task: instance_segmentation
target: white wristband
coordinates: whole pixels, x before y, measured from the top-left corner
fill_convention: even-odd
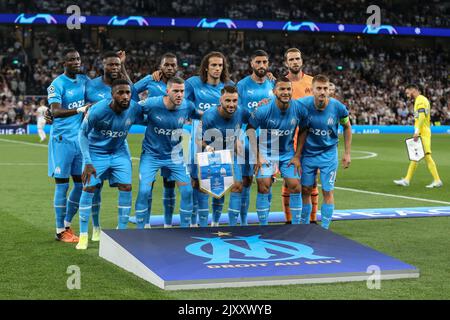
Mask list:
[[[86,111],[87,107],[85,106],[75,109],[77,110],[77,113],[84,113]]]
[[[208,145],[205,147],[205,151],[208,152],[214,152],[214,148]]]
[[[416,128],[415,127],[414,134],[419,134],[419,130],[420,129]]]

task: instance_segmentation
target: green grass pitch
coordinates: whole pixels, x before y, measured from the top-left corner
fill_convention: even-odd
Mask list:
[[[385,220],[342,221],[334,222],[331,227],[333,231],[418,267],[421,273],[419,279],[382,281],[380,290],[369,290],[364,282],[312,285],[299,285],[217,289],[166,292],[98,257],[98,243],[91,243],[87,251],[80,252],[71,244],[59,243],[54,240],[54,215],[52,205],[54,186],[52,180],[47,177],[47,147],[37,144],[38,136],[1,136],[0,141],[0,253],[0,299],[450,299],[450,217],[416,218]],[[395,186],[392,181],[405,175],[408,163],[404,141],[407,135],[354,135],[351,169],[339,169],[336,186],[369,191],[420,198],[416,200],[360,193],[337,189],[335,193],[336,209],[394,207],[442,206],[444,204],[425,202],[419,199],[427,199],[450,202],[450,135],[434,135],[432,139],[433,156],[444,184],[444,188],[429,190],[424,187],[432,180],[424,162],[420,164],[409,189]],[[117,190],[105,187],[103,195],[101,217],[102,228],[115,228],[117,221]],[[78,265],[81,271],[81,290],[69,290],[66,285],[69,276],[66,272],[69,265]],[[153,212],[162,212],[162,194],[161,181],[157,181],[153,196]],[[133,156],[139,157],[142,135],[131,135],[128,140]],[[278,181],[274,186],[272,210],[281,212],[280,193],[281,186]],[[138,161],[134,160],[134,201],[136,197]],[[253,186],[250,211],[255,211],[255,186]],[[376,157],[365,159],[356,159],[368,155],[362,152],[377,153]],[[12,143],[4,139],[33,144]],[[78,231],[78,217],[74,221],[74,226]]]

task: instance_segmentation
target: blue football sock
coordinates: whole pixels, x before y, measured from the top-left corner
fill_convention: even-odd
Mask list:
[[[190,226],[193,208],[192,199],[193,189],[191,185],[187,184],[188,185],[180,186],[179,188],[181,196],[180,207],[180,226],[186,228]]]
[[[206,227],[208,226],[209,208],[209,196],[207,193],[199,192],[198,195],[198,211],[199,223],[200,227]]]
[[[67,202],[65,221],[65,226],[68,227],[70,226],[73,218],[77,212],[78,211],[79,203],[82,191],[82,183],[74,182],[74,185],[69,195]]]
[[[79,213],[80,234],[86,234],[88,233],[89,223],[89,218],[91,213],[94,194],[94,193],[84,191],[83,190],[80,198]]]
[[[323,203],[321,207],[321,217],[322,227],[328,230],[331,223],[334,209],[334,204],[329,204]]]
[[[258,192],[257,194],[256,205],[257,213],[260,224],[261,225],[268,225],[268,218],[270,207],[269,198],[269,194],[263,194]]]
[[[311,203],[307,204],[304,203],[302,207],[301,220],[301,224],[309,224],[310,222],[310,217],[312,209],[312,205]]]
[[[132,199],[132,195],[131,191],[120,191],[119,189],[118,210],[118,229],[126,229],[128,224],[130,212],[131,212]]]
[[[148,210],[149,198],[152,193],[152,186],[148,184],[141,183],[139,186],[139,190],[137,198],[135,204],[136,226],[137,229],[143,229],[145,225],[146,215],[147,215],[149,211]]]
[[[148,198],[148,204],[147,208],[148,208],[144,218],[144,226],[146,225],[150,225],[150,220],[152,205],[152,194],[151,192]]]
[[[92,204],[92,218],[93,226],[98,228],[99,227],[100,227],[99,219],[99,215],[101,204],[101,187],[95,190],[93,199]]]
[[[241,193],[233,192],[231,192],[230,197],[228,213],[229,219],[229,225],[232,226],[236,226],[237,224],[237,220],[239,216],[241,205],[241,201],[242,197]]]
[[[292,216],[292,224],[300,224],[302,209],[302,200],[301,193],[290,193],[290,208]]]
[[[213,198],[212,203],[213,216],[212,219],[214,222],[218,223],[220,219],[222,213],[224,201],[224,197],[223,197],[219,199]]]
[[[164,187],[163,203],[164,209],[164,220],[166,225],[171,225],[172,223],[172,219],[175,206],[176,197],[175,192],[175,188],[172,188]]]
[[[271,206],[272,196],[272,186],[270,186],[269,191],[269,196],[268,198],[269,202],[269,208]]]
[[[66,212],[67,198],[67,191],[69,187],[69,183],[64,183],[58,184],[59,183],[55,184],[54,201],[54,207],[56,223],[57,233],[63,232],[65,227],[64,223],[64,220]]]
[[[200,193],[198,189],[194,188],[193,188],[192,192],[193,196],[193,210],[191,218],[191,224],[197,224],[198,208],[198,194]]]
[[[245,187],[244,185],[241,195],[241,206],[240,211],[241,225],[245,225],[244,226],[248,225],[247,218],[248,211],[249,207],[250,193],[250,187]]]

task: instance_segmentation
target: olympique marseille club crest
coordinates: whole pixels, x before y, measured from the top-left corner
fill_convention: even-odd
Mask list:
[[[226,239],[219,237],[210,238],[192,237],[201,241],[186,246],[186,251],[191,254],[208,259],[204,264],[211,264],[237,262],[266,262],[292,260],[301,258],[308,259],[331,259],[334,257],[319,256],[313,254],[313,248],[296,242],[271,239],[263,239],[259,234],[245,237],[243,236]]]
[[[199,184],[201,189],[216,198],[221,198],[232,186],[234,182],[233,162],[230,150],[219,150],[221,151],[197,153],[197,157],[199,180]]]

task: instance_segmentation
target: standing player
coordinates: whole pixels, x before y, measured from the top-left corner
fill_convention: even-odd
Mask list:
[[[258,217],[261,225],[267,225],[270,206],[269,197],[272,181],[272,176],[278,167],[286,185],[290,191],[290,208],[293,214],[292,223],[299,224],[301,215],[302,205],[300,178],[300,167],[299,154],[294,154],[293,141],[293,136],[297,126],[302,126],[306,119],[306,109],[300,107],[297,101],[291,100],[292,92],[292,85],[290,80],[285,77],[278,78],[273,91],[276,98],[268,104],[260,107],[250,116],[247,132],[250,137],[250,141],[256,141],[255,133],[252,129],[261,129],[258,144],[251,143],[252,150],[257,156],[255,171],[258,187],[258,191],[256,203]]]
[[[212,152],[216,150],[231,150],[233,157],[233,166],[235,182],[231,189],[228,213],[230,226],[235,226],[241,209],[242,176],[241,171],[241,166],[238,162],[237,155],[243,152],[242,146],[239,140],[242,126],[247,123],[250,114],[246,108],[242,107],[238,107],[238,93],[235,87],[231,86],[225,86],[222,90],[222,95],[220,99],[220,106],[208,109],[202,116],[202,123],[200,131],[202,138],[202,150]],[[208,203],[209,197],[207,193],[200,191],[198,195],[198,208],[199,222],[201,227],[205,227],[208,225],[209,205]],[[213,222],[213,226],[217,226],[218,222]],[[219,215],[216,220],[221,219]]]
[[[421,138],[425,153],[425,160],[429,170],[434,180],[431,184],[427,185],[426,188],[434,188],[444,186],[438,174],[437,168],[435,163],[431,156],[431,143],[430,112],[431,110],[429,101],[425,96],[421,94],[417,85],[411,84],[406,87],[405,93],[408,99],[415,99],[414,104],[414,116],[415,120],[414,127],[414,140],[417,141],[419,137]],[[417,161],[411,161],[408,170],[406,177],[399,180],[394,180],[394,183],[401,186],[409,186],[412,177],[418,165]]]
[[[304,73],[303,70],[303,63],[302,54],[300,50],[296,48],[289,48],[284,55],[284,63],[288,70],[287,78],[292,81],[292,99],[298,99],[312,94],[312,81],[313,77]],[[287,224],[291,223],[291,214],[289,208],[289,192],[285,185],[282,189],[282,203]],[[315,183],[312,194],[313,208],[311,214],[311,222],[316,223],[316,215],[318,204],[318,192],[317,185]],[[294,148],[296,148],[297,144],[298,130],[294,136]]]
[[[105,99],[112,99],[112,83],[117,79],[124,79],[131,83],[125,67],[125,63],[126,55],[124,51],[120,51],[117,53],[109,51],[105,53],[102,60],[103,70],[103,75],[91,80],[86,83],[86,102],[92,104]],[[92,216],[93,226],[92,241],[100,241],[100,228],[99,215],[101,203],[101,194],[102,184],[97,187],[93,200],[92,209]],[[127,142],[125,141],[126,148],[128,148]]]
[[[313,78],[313,96],[307,97],[297,100],[301,104],[300,108],[307,110],[308,115],[308,119],[306,127],[300,138],[301,142],[299,144],[300,150],[297,154],[301,154],[303,206],[302,215],[302,223],[308,225],[312,208],[311,197],[313,187],[316,182],[316,176],[319,169],[322,187],[322,191],[324,199],[321,207],[322,227],[328,229],[330,225],[334,208],[334,197],[333,192],[336,176],[338,164],[338,155],[337,151],[338,139],[338,127],[340,123],[343,126],[345,147],[342,163],[344,169],[349,167],[351,160],[350,156],[352,135],[350,123],[347,108],[342,103],[335,99],[329,97],[329,80],[326,76],[318,75]]]
[[[139,184],[139,191],[135,206],[137,225],[140,229],[144,228],[144,219],[148,212],[148,200],[149,196],[152,192],[152,188],[155,177],[158,170],[163,168],[169,172],[176,182],[180,191],[181,196],[180,209],[180,225],[183,227],[189,227],[191,221],[192,211],[192,188],[187,168],[184,162],[182,144],[182,135],[184,122],[188,119],[200,119],[200,113],[195,108],[193,103],[184,99],[185,84],[184,80],[178,77],[172,77],[167,84],[167,94],[159,97],[151,97],[139,102],[142,106],[148,122],[144,140],[142,146],[142,153],[140,161],[139,174],[140,179]]]
[[[93,105],[83,122],[79,135],[80,146],[83,156],[83,162],[84,168],[82,177],[84,186],[80,201],[80,238],[76,249],[88,249],[88,224],[92,208],[94,193],[105,179],[109,179],[110,186],[117,186],[119,191],[118,208],[118,229],[126,229],[131,208],[132,198],[131,190],[132,168],[130,155],[126,141],[127,134],[132,124],[137,120],[142,122],[142,107],[131,99],[131,86],[127,80],[117,79],[112,84],[112,99],[108,98],[100,101]]]
[[[78,51],[72,48],[64,51],[62,56],[64,60],[64,73],[54,79],[48,89],[48,99],[54,119],[50,135],[48,150],[48,176],[55,178],[54,206],[56,218],[56,240],[67,242],[78,242],[78,238],[70,227],[73,217],[77,212],[82,189],[81,175],[82,171],[82,157],[78,141],[78,132],[81,125],[83,114],[87,109],[85,102],[85,85],[88,79],[85,75],[79,74],[81,69],[81,60]],[[67,200],[67,194],[70,176],[72,176],[74,186]]]
[[[237,87],[239,95],[239,103],[242,107],[247,109],[250,113],[254,111],[262,101],[273,98],[273,94],[274,82],[268,79],[267,75],[269,68],[269,57],[266,51],[260,50],[256,50],[252,55],[250,59],[250,63],[252,70],[252,74],[244,78],[237,83]],[[249,145],[248,140],[246,140],[245,147],[245,163],[242,165],[243,185],[240,215],[241,219],[241,225],[247,225],[247,216],[250,200],[250,191],[253,180],[253,172],[254,168],[250,160]]]
[[[44,130],[46,122],[45,118],[45,114],[46,114],[48,109],[45,105],[45,101],[43,98],[40,102],[40,106],[38,107],[36,111],[37,117],[37,125],[38,133],[40,138],[40,142],[44,142],[46,138],[46,134]]]
[[[224,55],[219,52],[209,52],[202,60],[200,65],[199,76],[190,77],[186,82],[186,98],[194,103],[196,109],[203,112],[211,108],[217,107],[220,103],[221,91],[225,85],[233,85],[233,81],[230,81],[227,61]],[[191,144],[190,145],[191,175],[193,186],[193,201],[194,209],[192,219],[192,225],[197,226],[198,194],[199,190],[197,164],[194,156],[196,153],[197,145],[195,140],[197,129],[200,123],[192,120]],[[212,202],[213,216],[213,222],[218,225],[218,218],[222,211],[224,198],[218,199],[214,198]]]
[[[167,82],[176,75],[178,69],[177,56],[171,53],[166,53],[161,58],[159,68],[154,74],[146,76],[134,84],[133,89],[133,99],[139,101],[139,93],[147,91],[147,97],[157,97],[166,95],[167,87]],[[172,218],[176,202],[175,187],[175,182],[168,174],[167,170],[162,169],[161,174],[163,178],[164,193],[163,194],[164,218],[164,227],[170,227],[172,224]],[[149,197],[148,212],[149,213],[145,219],[145,227],[149,228],[150,226],[149,219],[151,212],[152,199]]]

